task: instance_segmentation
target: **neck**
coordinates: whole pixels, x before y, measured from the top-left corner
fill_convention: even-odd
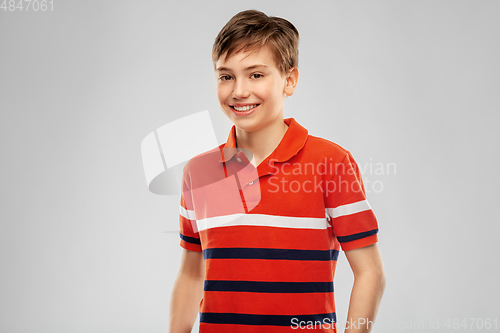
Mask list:
[[[279,144],[289,127],[284,122],[282,118],[279,121],[275,122],[268,126],[253,132],[246,132],[240,129],[236,128],[236,132],[237,148],[249,149],[253,154],[253,158],[251,162],[254,166],[258,166],[261,162],[269,156]]]

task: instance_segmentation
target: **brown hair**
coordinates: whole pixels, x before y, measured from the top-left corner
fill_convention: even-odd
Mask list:
[[[283,18],[268,16],[263,12],[255,10],[245,10],[233,16],[221,30],[217,36],[213,45],[212,54],[212,58],[215,70],[215,64],[226,51],[226,58],[230,57],[233,53],[237,53],[242,50],[246,51],[250,50],[255,52],[265,45],[269,46],[273,56],[276,66],[284,77],[294,67],[298,67],[298,55],[299,33],[292,23]]]

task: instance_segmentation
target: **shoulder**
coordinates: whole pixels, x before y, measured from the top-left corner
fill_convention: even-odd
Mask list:
[[[223,146],[224,148],[225,143],[206,151],[198,154],[190,158],[183,167],[183,171],[185,175],[193,173],[197,171],[208,170],[211,166],[215,167],[219,164],[222,157],[221,153]]]
[[[350,151],[336,143],[326,139],[308,134],[308,138],[304,147],[306,152],[309,157],[314,159],[317,158],[323,159],[325,158],[340,162],[346,157],[352,158]]]

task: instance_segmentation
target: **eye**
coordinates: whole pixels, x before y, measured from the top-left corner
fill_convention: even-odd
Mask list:
[[[222,81],[227,81],[231,79],[232,78],[228,75],[223,75],[218,78]]]
[[[255,74],[250,75],[256,78],[257,79],[262,77],[263,75],[257,73],[253,73]]]

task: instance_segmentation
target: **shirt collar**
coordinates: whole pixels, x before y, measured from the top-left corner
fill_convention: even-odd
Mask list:
[[[274,162],[283,162],[288,160],[299,152],[306,142],[308,135],[307,129],[302,126],[293,118],[282,119],[287,126],[288,124],[288,128],[279,144],[269,158]],[[226,162],[232,158],[233,156],[237,154],[236,143],[236,130],[234,124],[231,129],[226,143],[221,148],[221,154],[222,158],[218,162]]]

